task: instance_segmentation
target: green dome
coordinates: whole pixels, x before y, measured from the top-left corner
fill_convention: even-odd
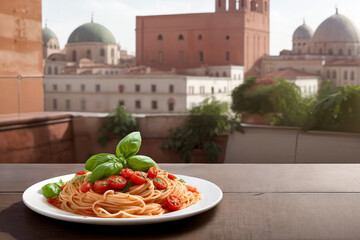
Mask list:
[[[42,29],[43,39],[43,45],[47,45],[46,44],[50,39],[55,37],[56,39],[57,37],[53,31],[46,27]]]
[[[96,23],[90,22],[92,23],[87,23],[82,25],[73,31],[68,40],[68,43],[90,42],[95,42],[112,43],[116,43],[115,39],[113,35],[108,29],[101,25]]]

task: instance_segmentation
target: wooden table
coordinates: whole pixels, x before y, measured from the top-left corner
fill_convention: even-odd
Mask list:
[[[360,165],[352,164],[340,164],[336,165],[324,164],[284,165],[266,164],[262,165],[252,164],[160,164],[161,168],[166,169],[170,172],[203,178],[215,183],[224,191],[224,197],[221,203],[213,209],[196,216],[174,222],[137,226],[102,226],[73,223],[56,220],[38,214],[27,208],[22,201],[22,193],[27,187],[41,180],[82,170],[83,164],[0,164],[0,239],[158,239],[338,239],[360,239]]]

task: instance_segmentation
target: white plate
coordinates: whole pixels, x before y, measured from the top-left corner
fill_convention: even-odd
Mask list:
[[[130,225],[145,224],[165,222],[182,219],[188,217],[204,212],[214,207],[222,200],[223,194],[220,188],[216,185],[208,181],[198,178],[180,175],[176,175],[179,179],[181,178],[185,180],[187,184],[195,186],[202,195],[202,199],[197,203],[185,209],[165,214],[158,217],[148,218],[107,218],[87,217],[70,213],[57,208],[48,203],[42,193],[41,189],[44,184],[58,182],[61,178],[64,182],[70,180],[75,174],[70,174],[45,180],[35,184],[28,188],[23,194],[23,201],[27,207],[38,213],[51,218],[67,221],[90,224],[111,225]]]

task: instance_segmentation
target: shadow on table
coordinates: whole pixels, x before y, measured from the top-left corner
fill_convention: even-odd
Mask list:
[[[185,238],[186,234],[190,240],[190,234],[194,231],[199,230],[212,219],[216,212],[216,208],[195,216],[180,220],[170,222],[144,225],[126,226],[112,226],[94,225],[75,223],[62,221],[46,217],[36,213],[29,209],[22,202],[18,202],[0,212],[0,231],[11,234],[15,239],[100,239],[104,238],[111,239],[168,239]]]

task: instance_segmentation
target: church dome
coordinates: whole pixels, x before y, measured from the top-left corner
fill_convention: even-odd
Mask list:
[[[108,29],[101,25],[96,23],[90,22],[91,23],[87,23],[80,26],[72,32],[68,40],[68,43],[90,42],[94,42],[111,43],[115,44],[116,43],[115,39],[113,35]]]
[[[313,31],[309,26],[304,23],[295,30],[293,34],[293,40],[302,39],[311,39],[311,38],[313,35]]]
[[[314,33],[312,41],[316,43],[331,43],[329,42],[338,43],[340,42],[345,43],[360,43],[360,37],[359,32],[356,26],[346,17],[340,14],[336,13],[325,20],[321,23]]]
[[[48,41],[52,38],[56,38],[57,40],[57,37],[53,31],[46,27],[42,29],[43,41],[43,45],[46,45]]]

